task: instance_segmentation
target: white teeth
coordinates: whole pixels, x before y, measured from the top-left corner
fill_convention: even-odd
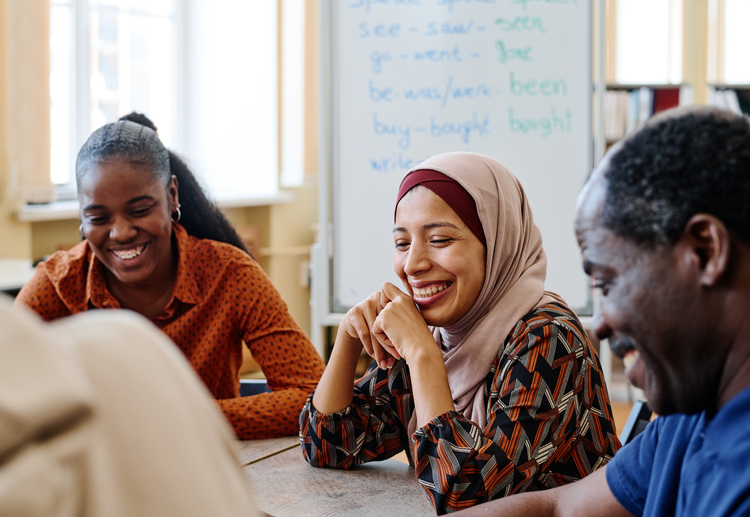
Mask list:
[[[623,362],[626,369],[629,369],[635,362],[639,357],[639,353],[637,350],[633,350],[629,352],[623,357]]]
[[[140,246],[134,249],[128,250],[112,250],[112,253],[119,258],[125,260],[129,260],[134,258],[142,253],[144,246]]]
[[[448,287],[447,284],[439,287],[435,287],[435,286],[423,289],[414,288],[414,293],[416,297],[426,297],[441,291]]]

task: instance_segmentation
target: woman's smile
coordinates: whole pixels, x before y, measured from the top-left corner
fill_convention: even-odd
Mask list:
[[[413,296],[418,305],[425,305],[432,302],[437,298],[435,295],[443,293],[447,289],[449,289],[453,282],[439,282],[437,283],[432,283],[424,287],[419,287],[412,285]]]
[[[121,247],[117,249],[110,249],[109,252],[113,255],[126,267],[134,267],[138,265],[143,261],[145,256],[144,253],[147,249],[150,243],[151,242],[141,243],[142,244],[131,245],[127,247]]]

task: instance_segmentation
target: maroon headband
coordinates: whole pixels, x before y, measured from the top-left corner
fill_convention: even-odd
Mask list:
[[[486,248],[486,241],[476,207],[475,201],[465,189],[455,180],[437,171],[425,169],[421,169],[413,172],[406,176],[399,189],[396,206],[408,191],[417,185],[422,185],[436,194],[449,205],[482,243]]]

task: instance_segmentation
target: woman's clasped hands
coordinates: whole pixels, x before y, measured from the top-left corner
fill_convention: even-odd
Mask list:
[[[408,363],[419,354],[441,354],[432,334],[412,298],[393,284],[387,282],[382,285],[381,290],[375,292],[348,312],[341,322],[341,329],[352,342],[360,342],[370,356],[375,359],[379,367],[384,369],[392,367],[398,359],[404,358]]]

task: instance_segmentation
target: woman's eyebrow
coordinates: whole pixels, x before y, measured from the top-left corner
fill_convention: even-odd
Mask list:
[[[152,200],[156,199],[152,196],[148,195],[142,195],[133,198],[127,201],[127,204],[132,204],[145,200]]]
[[[430,229],[444,227],[450,227],[455,229],[460,230],[460,228],[453,224],[448,222],[434,222],[436,223],[431,223],[423,226],[423,229]]]
[[[453,224],[448,222],[434,222],[436,223],[425,224],[422,228],[426,230],[436,228],[444,227],[448,227],[453,228],[460,231],[460,228]],[[407,230],[403,227],[394,227],[393,230],[394,233],[399,232],[406,232]]]

